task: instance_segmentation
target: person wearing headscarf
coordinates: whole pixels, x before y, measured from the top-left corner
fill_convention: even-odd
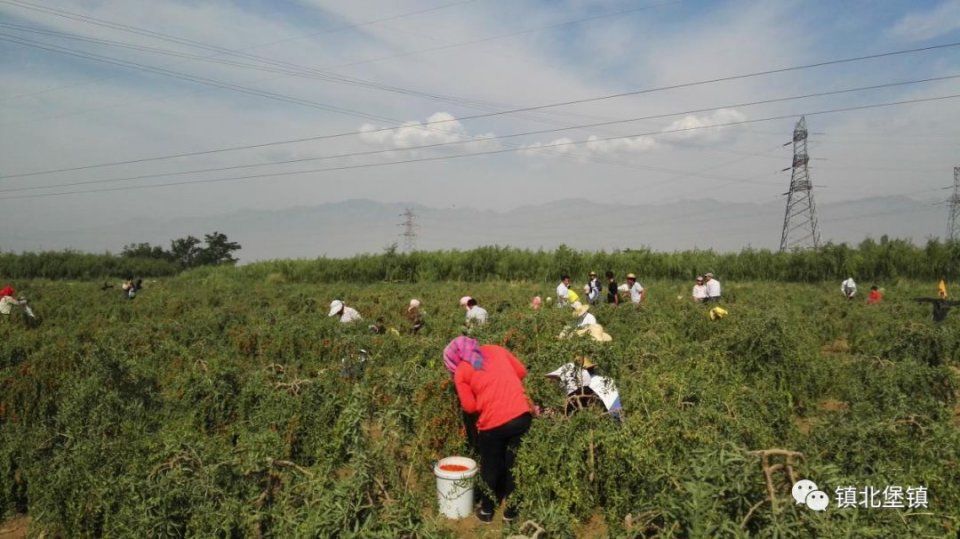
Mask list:
[[[496,497],[497,504],[505,501],[504,520],[512,520],[517,515],[508,498],[515,488],[512,470],[518,448],[531,423],[532,408],[522,383],[527,373],[526,369],[510,351],[498,345],[479,345],[475,339],[462,336],[451,341],[444,351],[444,365],[453,375],[457,394],[464,413],[478,413],[476,447],[480,457],[480,473],[483,480]],[[495,500],[482,490],[476,515],[482,522],[490,522],[495,508]]]

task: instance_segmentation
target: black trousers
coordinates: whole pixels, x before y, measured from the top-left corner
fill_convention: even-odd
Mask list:
[[[477,441],[480,458],[480,474],[483,481],[496,497],[496,502],[500,503],[510,495],[515,489],[515,483],[512,471],[517,451],[523,436],[529,430],[531,423],[531,415],[526,413],[496,428],[484,431],[479,431]],[[492,513],[495,507],[494,501],[485,490],[481,490],[480,498],[481,508],[484,512]]]

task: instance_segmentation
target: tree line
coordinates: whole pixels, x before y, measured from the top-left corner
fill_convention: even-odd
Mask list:
[[[867,239],[855,246],[844,244],[827,244],[819,249],[781,253],[764,249],[745,249],[738,252],[720,253],[708,250],[657,252],[647,249],[627,249],[609,252],[578,251],[565,246],[550,250],[533,250],[493,246],[474,249],[401,253],[392,245],[379,254],[365,254],[341,259],[277,260],[252,263],[238,268],[241,276],[257,279],[278,275],[288,282],[468,281],[511,280],[553,281],[562,274],[585,275],[591,270],[603,272],[609,269],[618,273],[635,272],[643,279],[690,279],[709,270],[722,279],[815,282],[853,277],[859,281],[885,281],[900,278],[957,280],[960,276],[960,242],[928,241],[924,246],[883,236],[879,240]],[[58,278],[83,279],[130,275],[165,276],[201,266],[232,266],[238,261],[233,255],[241,246],[227,239],[226,235],[215,232],[205,235],[203,242],[192,236],[173,240],[169,249],[144,243],[126,245],[120,255],[79,253],[74,251],[13,254],[0,252],[0,278]]]
[[[192,236],[172,240],[169,249],[147,243],[135,243],[124,246],[119,255],[108,253],[84,253],[72,250],[18,253],[0,253],[0,278],[92,279],[133,276],[148,277],[170,276],[191,268],[202,266],[234,265],[238,260],[232,255],[242,247],[237,243],[229,241],[225,234],[218,232],[204,235],[204,241]]]

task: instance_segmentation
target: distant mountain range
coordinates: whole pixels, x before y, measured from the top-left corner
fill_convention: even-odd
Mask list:
[[[629,205],[601,204],[584,200],[564,200],[499,212],[462,208],[431,208],[418,205],[387,204],[366,200],[349,200],[341,202],[279,210],[242,210],[230,214],[166,221],[143,218],[112,227],[60,230],[9,227],[0,238],[0,250],[9,251],[73,249],[92,252],[119,251],[125,243],[146,242],[167,246],[172,238],[220,231],[243,246],[240,256],[244,262],[274,258],[313,258],[319,256],[341,257],[366,252],[379,252],[391,243],[401,242],[400,214],[409,206],[416,215],[418,250],[465,249],[486,245],[501,245],[551,249],[563,243],[576,249],[605,250],[646,247],[663,252],[696,248],[732,251],[747,247],[776,249],[779,244],[784,209],[783,202],[765,204],[729,203],[707,200],[685,201],[661,205]],[[884,234],[917,242],[942,235],[946,222],[945,208],[903,197],[879,197],[818,206],[823,241],[858,243],[867,236],[878,238]]]

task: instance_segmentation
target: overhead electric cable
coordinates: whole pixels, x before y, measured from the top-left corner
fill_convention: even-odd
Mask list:
[[[128,186],[88,190],[1,197],[0,200],[8,200],[30,198],[39,198],[77,194],[106,192],[225,182],[253,179],[284,177],[303,174],[380,167],[404,164],[448,160],[460,158],[509,153],[525,150],[540,150],[644,136],[658,136],[666,134],[740,125],[792,118],[802,115],[810,116],[830,114],[918,103],[933,102],[960,98],[960,93],[952,95],[912,99],[899,101],[830,109],[804,113],[774,116],[764,118],[682,128],[621,136],[552,143],[538,148],[510,148],[454,155],[418,158],[381,163],[371,163],[325,168],[223,178],[207,179],[135,186]]]
[[[421,126],[435,125],[458,121],[464,121],[572,105],[677,89],[786,72],[892,56],[960,46],[960,41],[944,44],[841,59],[830,60],[813,63],[703,80],[623,92],[590,98],[586,98],[518,108],[451,119],[439,120],[421,123]],[[4,175],[0,178],[21,177],[72,171],[185,157],[189,157],[229,151],[235,151],[260,148],[271,146],[360,135],[358,131],[345,132],[261,143],[218,148],[209,150],[165,155],[47,170]],[[380,128],[374,132],[383,132],[396,129],[396,127]]]
[[[627,123],[707,112],[725,109],[730,109],[855,92],[960,78],[960,74],[904,81],[785,97],[712,107],[617,120],[559,128],[529,131],[483,138],[443,142],[400,148],[381,149],[313,157],[308,157],[261,163],[253,163],[174,172],[144,174],[125,177],[79,181],[47,185],[0,189],[0,193],[17,192],[83,185],[129,181],[161,177],[168,177],[261,167],[353,157],[363,157],[403,151],[411,151],[480,143],[527,136]]]

